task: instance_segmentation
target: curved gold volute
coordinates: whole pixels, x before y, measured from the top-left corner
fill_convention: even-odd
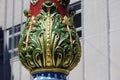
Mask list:
[[[27,21],[21,37],[19,42],[18,51],[20,60],[25,67],[32,73],[37,72],[43,72],[48,71],[61,72],[67,74],[69,74],[69,70],[70,71],[77,65],[80,60],[81,54],[81,46],[79,40],[79,38],[73,24],[72,23],[72,17],[68,16],[66,16],[62,17],[62,16],[57,9],[57,5],[55,3],[48,1],[47,1],[42,4],[42,9],[39,14],[35,17],[34,16],[30,17],[29,14],[30,13],[24,12],[28,15],[27,17]]]

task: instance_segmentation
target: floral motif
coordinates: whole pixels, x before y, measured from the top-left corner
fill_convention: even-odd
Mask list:
[[[42,71],[42,69],[48,70],[53,69],[63,70],[65,72],[62,72],[68,74],[70,70],[72,70],[78,63],[80,59],[81,55],[81,46],[79,40],[79,38],[73,24],[69,24],[73,22],[72,21],[71,17],[64,16],[66,17],[63,18],[59,13],[55,4],[49,1],[48,1],[44,3],[43,4],[42,6],[43,10],[41,10],[40,14],[33,18],[28,17],[25,27],[20,40],[19,42],[18,51],[20,59],[22,63],[29,71],[34,72],[38,69]],[[32,22],[34,23],[31,23]]]

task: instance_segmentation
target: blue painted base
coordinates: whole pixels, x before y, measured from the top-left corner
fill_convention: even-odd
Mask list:
[[[36,73],[32,74],[33,78],[33,80],[66,80],[67,75],[59,72],[39,72],[41,73]]]

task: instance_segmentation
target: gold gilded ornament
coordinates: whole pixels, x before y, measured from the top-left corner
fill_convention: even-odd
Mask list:
[[[78,35],[72,21],[72,17],[70,16],[66,16],[62,17],[62,16],[59,12],[56,4],[50,1],[47,1],[42,4],[42,9],[39,14],[35,17],[35,16],[30,17],[28,12],[26,12],[27,20],[26,24],[19,42],[18,51],[19,56],[20,60],[25,67],[31,72],[31,74],[38,72],[50,72],[48,71],[56,72],[60,72],[65,74],[69,74],[70,71],[77,65],[80,60],[81,54],[81,44],[80,44]],[[39,0],[34,0],[36,1],[38,1]]]

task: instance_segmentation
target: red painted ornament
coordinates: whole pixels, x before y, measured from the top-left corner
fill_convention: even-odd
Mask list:
[[[39,0],[36,4],[30,3],[30,16],[33,17],[31,16],[36,16],[40,13],[42,6],[41,8],[42,3],[44,3],[46,1],[50,1],[56,4],[58,8],[58,10],[62,16],[68,15],[67,14],[67,4],[66,6],[62,6],[60,2],[61,1],[53,0]]]

